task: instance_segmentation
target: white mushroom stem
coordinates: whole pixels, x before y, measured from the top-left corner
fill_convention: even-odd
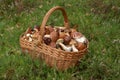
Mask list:
[[[72,51],[74,52],[78,52],[78,49],[74,46],[76,45],[72,45]]]
[[[62,48],[63,50],[68,51],[70,52],[72,49],[72,47],[68,47],[63,44],[64,43],[59,43],[59,44]]]
[[[79,42],[84,43],[86,43],[86,39],[85,36],[83,36],[79,38],[75,38],[75,39],[79,44]]]

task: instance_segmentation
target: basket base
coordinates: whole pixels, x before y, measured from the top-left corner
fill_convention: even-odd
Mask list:
[[[45,62],[48,67],[58,69],[56,70],[62,71],[67,70],[67,69],[75,66],[78,62],[79,61],[73,60],[75,61],[71,60],[60,60],[48,55],[46,55],[42,53],[37,54],[39,53],[37,52],[35,52],[35,51],[24,48],[21,48],[23,53],[25,54],[29,54],[30,55],[32,59],[34,59],[38,58],[38,59],[43,61],[44,62]],[[62,66],[61,67],[61,65],[62,65]]]

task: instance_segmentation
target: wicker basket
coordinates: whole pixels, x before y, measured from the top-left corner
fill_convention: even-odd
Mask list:
[[[44,43],[42,37],[44,36],[45,30],[44,30],[48,19],[51,14],[55,11],[58,10],[62,11],[62,12],[64,19],[64,27],[68,28],[69,30],[69,25],[67,16],[65,11],[62,7],[58,6],[57,6],[55,7],[54,7],[48,11],[46,15],[44,16],[40,29],[40,34],[38,35],[38,39],[35,39],[37,40],[31,42],[27,41],[24,40],[22,36],[23,36],[23,33],[20,37],[20,45],[23,51],[28,51],[26,52],[33,54],[31,55],[37,57],[39,56],[44,60],[46,64],[52,67],[56,67],[59,70],[65,70],[73,66],[75,66],[75,65],[82,56],[86,53],[88,48],[88,44],[87,43],[87,48],[81,51],[77,52],[68,52],[54,48],[53,48],[49,46]]]

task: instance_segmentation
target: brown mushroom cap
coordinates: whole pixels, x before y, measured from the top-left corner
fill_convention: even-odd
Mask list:
[[[67,45],[69,44],[71,40],[71,36],[65,36],[64,39],[64,44]]]
[[[77,48],[79,51],[85,49],[86,47],[87,46],[83,43],[78,43]]]
[[[44,35],[43,40],[45,44],[49,45],[50,44],[52,40],[51,41],[50,35]]]
[[[55,31],[54,31],[50,33],[50,35],[52,42],[56,42],[59,37],[59,33]]]

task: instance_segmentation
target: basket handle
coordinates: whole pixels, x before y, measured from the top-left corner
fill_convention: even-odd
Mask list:
[[[40,33],[41,37],[43,37],[45,32],[45,28],[44,28],[46,24],[48,19],[53,12],[57,10],[63,11],[62,12],[62,14],[64,18],[64,26],[67,28],[69,28],[69,24],[66,12],[65,12],[64,8],[60,7],[61,6],[57,6],[52,8],[46,13],[46,14],[43,19],[42,23],[40,27]]]

